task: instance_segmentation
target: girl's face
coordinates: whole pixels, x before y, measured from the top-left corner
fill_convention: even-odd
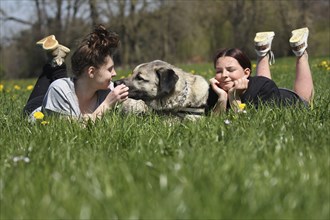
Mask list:
[[[242,67],[235,58],[227,56],[223,57],[219,57],[217,61],[216,62],[216,73],[215,78],[219,83],[219,87],[224,90],[227,91],[233,87],[234,87],[234,81],[244,77],[245,76],[249,76],[250,74],[250,70],[249,68],[243,69]]]
[[[96,84],[97,89],[99,90],[103,90],[108,89],[113,77],[117,75],[115,70],[114,67],[114,63],[111,57],[109,56],[105,58],[105,63],[98,68],[95,68],[94,71],[93,78],[92,78]]]

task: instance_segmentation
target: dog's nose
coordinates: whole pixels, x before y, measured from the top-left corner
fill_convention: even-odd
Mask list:
[[[123,84],[125,83],[121,80],[118,80],[114,81],[114,87],[115,87],[121,84]]]

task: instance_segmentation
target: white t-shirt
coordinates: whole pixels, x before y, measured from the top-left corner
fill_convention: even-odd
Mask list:
[[[41,111],[45,113],[57,113],[70,116],[77,117],[81,116],[78,99],[75,92],[74,83],[74,78],[62,78],[57,80],[56,80],[50,85],[46,94],[43,101],[41,108]],[[106,90],[99,90],[97,93],[98,97],[97,104],[98,107],[102,103],[110,91],[110,89]],[[40,110],[38,107],[31,115],[37,110]]]

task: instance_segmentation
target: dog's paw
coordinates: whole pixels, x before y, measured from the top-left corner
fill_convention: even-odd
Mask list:
[[[148,106],[147,106],[143,100],[137,100],[128,98],[128,99],[123,102],[122,101],[121,108],[123,112],[123,113],[128,114],[144,114],[148,112],[149,110]]]

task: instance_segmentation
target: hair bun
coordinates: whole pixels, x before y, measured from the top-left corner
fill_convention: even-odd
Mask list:
[[[118,35],[113,32],[108,31],[103,25],[97,25],[92,33],[91,32],[88,41],[87,39],[87,44],[89,48],[94,49],[92,48],[97,48],[100,50],[107,50],[112,49],[117,47],[119,42],[119,38]]]
[[[106,40],[107,37],[109,37],[109,33],[105,28],[104,26],[100,25],[98,26],[94,29],[94,33],[97,35],[101,42],[104,42],[102,41]]]
[[[94,28],[92,32],[87,35],[82,41],[78,47],[78,48],[71,57],[72,71],[75,76],[80,76],[88,66],[93,66],[98,68],[105,63],[108,56],[112,57],[117,49],[119,42],[119,36],[115,32],[109,31],[102,25],[99,25]]]

